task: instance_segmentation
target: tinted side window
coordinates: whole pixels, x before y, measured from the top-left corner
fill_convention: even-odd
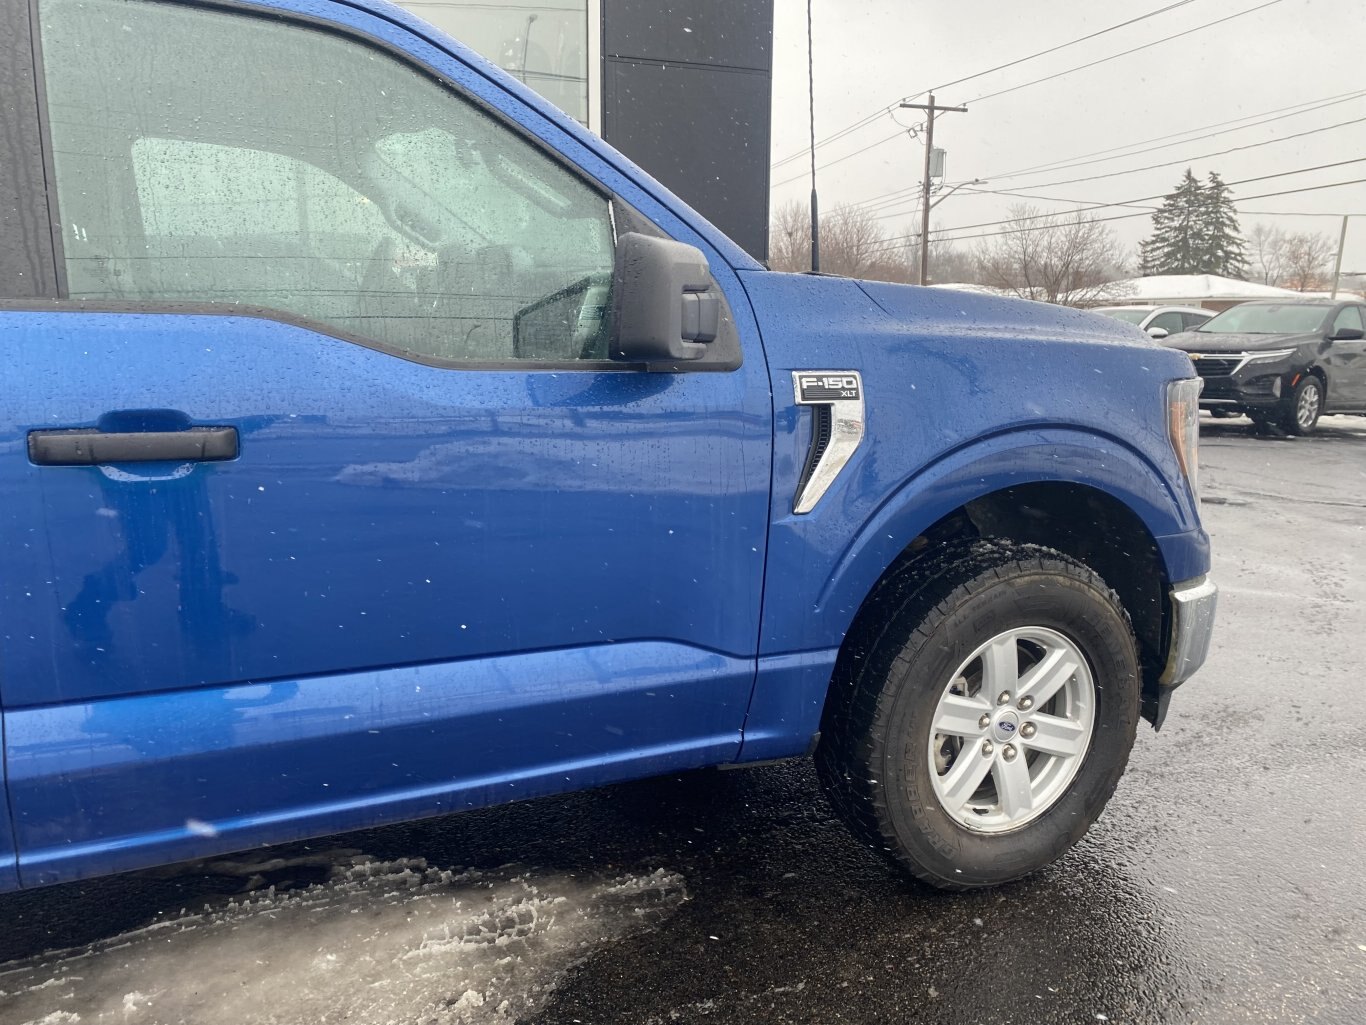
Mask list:
[[[1332,328],[1333,333],[1343,328],[1353,328],[1361,330],[1366,330],[1359,306],[1347,306],[1335,318]]]
[[[1189,330],[1197,328],[1211,318],[1209,314],[1183,313],[1182,317],[1184,325],[1184,329]]]
[[[130,0],[43,0],[40,10],[55,166],[71,298],[240,304],[298,315],[423,357],[450,360],[607,358],[606,291],[612,267],[613,237],[607,199],[502,123],[425,74],[358,41],[273,19]]]

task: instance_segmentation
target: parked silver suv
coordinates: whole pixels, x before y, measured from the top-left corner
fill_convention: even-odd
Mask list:
[[[1096,308],[1092,311],[1134,324],[1151,336],[1158,339],[1196,328],[1214,316],[1216,312],[1195,308],[1172,306],[1127,305]]]

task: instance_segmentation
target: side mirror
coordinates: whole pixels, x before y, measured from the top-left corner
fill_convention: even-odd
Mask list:
[[[1345,327],[1339,329],[1328,337],[1328,341],[1336,341],[1359,340],[1366,336],[1366,332],[1359,328],[1353,328]]]
[[[1169,332],[1167,329],[1160,327],[1151,327],[1147,329],[1148,335],[1157,340],[1164,339],[1169,336]]]
[[[703,356],[720,331],[721,299],[704,255],[698,248],[679,242],[626,231],[618,238],[611,290],[615,331],[610,353],[614,360],[649,364],[696,360]]]

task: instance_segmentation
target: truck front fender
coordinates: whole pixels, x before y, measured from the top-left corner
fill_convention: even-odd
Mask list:
[[[973,501],[1013,486],[1054,481],[1098,490],[1121,503],[1135,514],[1159,546],[1168,580],[1186,579],[1207,572],[1207,540],[1200,528],[1193,497],[1171,467],[1157,468],[1145,455],[1117,438],[1075,428],[1033,428],[1008,431],[977,439],[943,455],[909,475],[869,510],[854,478],[808,516],[785,515],[774,524],[768,578],[773,584],[766,589],[762,654],[838,647],[863,601],[884,572],[929,527]],[[841,538],[831,538],[828,531],[859,504],[869,511],[853,531],[845,529]]]
[[[1193,498],[1173,466],[1159,469],[1141,453],[1117,438],[1074,428],[1027,428],[984,437],[946,453],[908,476],[878,503],[863,484],[874,474],[857,472],[830,492],[811,514],[778,517],[771,535],[761,651],[740,761],[790,756],[808,749],[819,728],[829,682],[844,639],[864,601],[885,572],[930,528],[972,504],[1015,487],[1053,483],[1096,492],[1133,513],[1157,549],[1162,574],[1168,583],[1200,576],[1208,570],[1208,538],[1199,526]],[[1115,552],[1110,562],[1126,566],[1127,553]]]

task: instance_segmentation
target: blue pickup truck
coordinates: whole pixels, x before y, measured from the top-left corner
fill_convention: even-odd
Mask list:
[[[768,271],[620,154],[457,43],[382,0],[0,0],[0,686],[6,814],[0,816],[0,888],[29,887],[676,771],[813,754],[831,799],[860,838],[924,881],[953,890],[993,885],[1047,865],[1082,835],[1114,792],[1142,717],[1159,727],[1172,692],[1206,657],[1216,598],[1195,490],[1199,383],[1188,359],[1105,317],[962,293]]]

